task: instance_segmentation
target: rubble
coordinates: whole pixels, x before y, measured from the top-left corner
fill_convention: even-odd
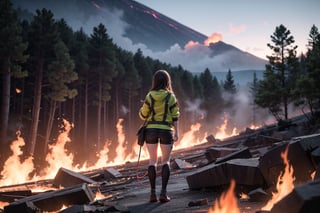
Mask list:
[[[279,129],[277,125],[273,125],[254,130],[248,128],[241,134],[222,140],[215,139],[214,136],[207,137],[207,143],[200,144],[186,149],[174,151],[172,155],[171,166],[171,177],[169,181],[168,191],[173,201],[160,205],[148,204],[149,188],[148,176],[144,175],[138,178],[137,173],[146,174],[148,161],[141,161],[138,172],[136,162],[129,162],[125,164],[86,172],[75,172],[64,168],[60,168],[54,179],[10,186],[0,187],[0,202],[9,202],[4,208],[4,213],[19,212],[36,212],[51,211],[63,213],[90,212],[193,212],[196,208],[197,212],[207,212],[210,207],[219,194],[229,185],[231,180],[236,180],[236,194],[247,193],[249,198],[244,202],[239,202],[240,207],[248,212],[315,212],[308,209],[320,208],[320,170],[319,166],[320,158],[320,134],[314,134],[298,135],[297,126],[292,124],[288,127]],[[280,201],[276,203],[270,211],[260,209],[269,200],[277,182],[277,178],[283,171],[284,167],[281,155],[288,146],[288,160],[294,169],[295,185],[294,190]],[[32,184],[55,187],[51,190],[35,193],[30,190]],[[162,183],[161,178],[157,178],[158,184]],[[103,197],[98,197],[99,192]]]
[[[280,201],[274,205],[275,206],[271,209],[270,213],[281,213],[285,212],[296,213],[315,213],[319,212],[320,194],[320,180],[316,180],[318,181],[308,182],[302,185],[295,187],[293,191]]]

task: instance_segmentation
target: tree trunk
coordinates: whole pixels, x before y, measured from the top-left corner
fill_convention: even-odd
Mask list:
[[[74,126],[75,125],[76,117],[76,100],[75,96],[72,100],[72,104],[71,115],[72,115],[71,122]],[[71,134],[70,134],[73,139],[74,139],[76,134],[75,131],[72,131]],[[66,103],[65,103],[66,105],[68,104]]]
[[[87,147],[88,133],[88,83],[89,85],[88,79],[86,79],[85,84],[85,96],[84,111],[85,109],[84,116],[84,147]]]
[[[101,102],[102,96],[101,98],[102,94],[102,81],[100,77],[99,81],[98,90],[98,101],[97,118],[97,149],[100,150],[101,146],[100,142],[101,138],[101,116],[102,100]]]
[[[107,119],[107,101],[103,101],[103,128],[102,135],[103,141],[105,140],[106,136]]]
[[[32,114],[32,120],[30,138],[30,147],[29,151],[31,155],[35,155],[34,154],[36,143],[37,135],[39,120],[40,111],[41,107],[42,84],[43,72],[43,64],[41,61],[40,64],[38,66],[38,71],[36,77],[35,85],[34,98]]]
[[[48,147],[48,142],[49,144],[50,137],[52,130],[54,118],[55,113],[56,109],[56,106],[57,102],[52,100],[50,102],[50,108],[48,118],[48,122],[46,132],[44,146],[44,156],[46,156]]]
[[[9,117],[10,107],[10,93],[11,81],[11,77],[10,72],[11,74],[10,65],[9,67],[8,65],[4,67],[5,72],[4,70],[3,77],[2,94],[1,113],[0,118],[1,122],[0,134],[0,140],[3,145],[7,143],[7,134]]]

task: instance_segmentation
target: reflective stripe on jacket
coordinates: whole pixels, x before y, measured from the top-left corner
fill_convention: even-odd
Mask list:
[[[166,98],[169,92],[165,90],[161,89],[156,91],[150,91],[146,96],[145,101],[139,111],[139,115],[142,120],[147,120],[148,122],[147,128],[153,128],[166,129],[171,130],[173,121],[177,121],[180,114],[179,109],[175,95],[172,92],[168,101],[168,107],[166,111]],[[163,123],[163,118],[165,119]]]

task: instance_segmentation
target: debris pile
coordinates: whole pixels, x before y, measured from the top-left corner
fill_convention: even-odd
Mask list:
[[[211,190],[220,194],[233,182],[235,183],[234,192],[238,195],[242,193],[247,195],[246,201],[248,206],[259,204],[252,212],[269,212],[273,213],[282,212],[316,212],[320,207],[320,134],[310,134],[301,130],[300,125],[291,125],[281,130],[277,124],[253,130],[248,128],[238,135],[222,140],[215,139],[212,135],[208,136],[206,143],[180,150],[174,151],[171,162],[172,176],[169,182],[174,182],[174,178],[178,176],[183,177],[187,184],[188,190],[198,192]],[[129,205],[125,200],[130,196],[130,192],[135,191],[139,184],[143,184],[148,190],[148,180],[146,175],[139,176],[139,174],[145,174],[148,162],[145,160],[139,163],[141,167],[137,168],[137,162],[127,162],[122,165],[85,172],[75,172],[64,168],[60,168],[54,179],[0,187],[0,202],[5,204],[2,211],[6,213],[21,212],[60,212],[66,213],[89,212],[132,212]],[[279,200],[275,201],[268,207],[262,208],[266,203],[275,197],[276,192],[280,191],[279,186],[284,182],[288,182],[283,174],[288,171],[292,181],[292,188],[283,195]],[[190,200],[183,208],[199,208],[203,206],[207,211],[211,207],[210,196],[205,198]],[[41,192],[32,190],[37,187],[42,188]],[[151,212],[158,212],[154,210],[147,210]]]

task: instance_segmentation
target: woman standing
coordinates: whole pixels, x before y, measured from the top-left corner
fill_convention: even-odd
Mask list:
[[[168,72],[164,70],[159,70],[154,73],[151,87],[139,112],[140,119],[147,121],[146,134],[146,146],[150,156],[148,169],[148,173],[151,189],[150,202],[157,202],[156,189],[156,170],[158,157],[157,152],[159,142],[162,154],[161,162],[162,164],[161,174],[162,178],[162,186],[160,196],[159,198],[160,202],[167,202],[171,200],[167,195],[167,186],[170,175],[170,157],[174,142],[178,140],[179,133],[178,132],[178,127],[179,109],[177,100],[172,89],[170,76]]]

